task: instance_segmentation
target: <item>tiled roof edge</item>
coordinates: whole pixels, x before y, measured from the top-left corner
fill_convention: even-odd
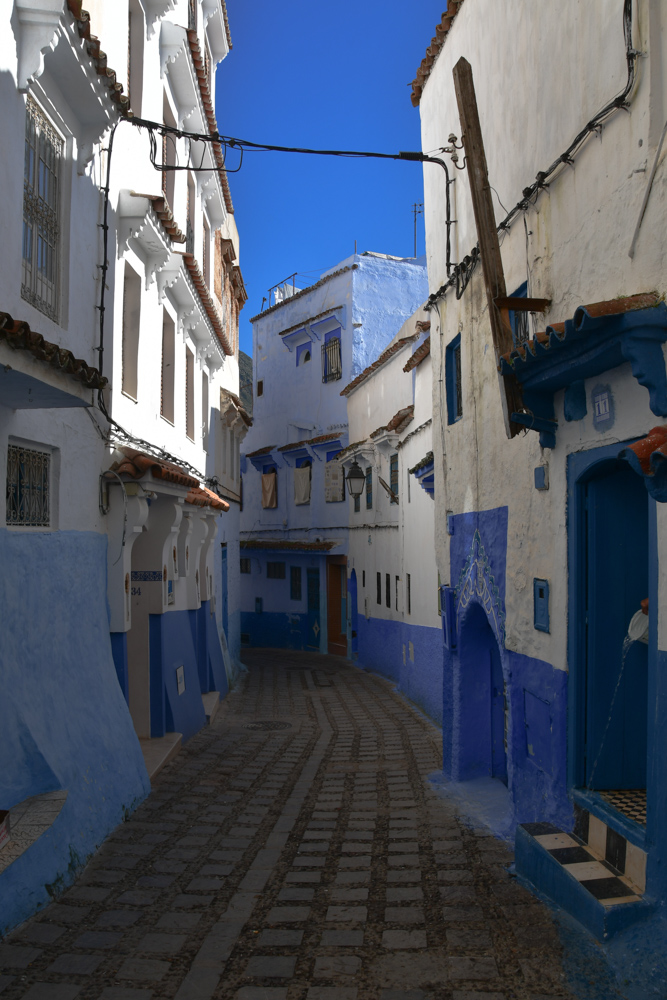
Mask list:
[[[226,35],[229,49],[231,50],[233,47],[229,22],[228,11],[227,12],[226,0],[221,0],[221,4]]]
[[[424,86],[429,77],[433,67],[443,46],[448,32],[464,0],[448,0],[447,9],[443,13],[440,21],[436,28],[436,33],[427,49],[412,85],[411,101],[414,107],[419,106]]]
[[[391,345],[369,366],[365,369],[340,392],[340,396],[346,396],[357,388],[371,376],[376,371],[381,367],[409,343],[414,342],[419,336],[418,332],[403,338]]]
[[[196,31],[187,28],[187,36],[190,53],[198,81],[200,94],[206,117],[208,127],[211,134],[218,134],[217,122],[213,105],[213,101],[205,71],[205,65]],[[226,208],[230,214],[234,214],[234,210],[227,176],[222,155],[219,144],[213,142],[211,146],[217,166],[217,171],[222,185]]]
[[[413,354],[402,370],[407,373],[408,373],[421,364],[421,363],[430,353],[430,335],[424,342]]]
[[[359,268],[359,264],[352,264],[331,273],[321,278],[313,285],[301,290],[291,297],[273,305],[262,312],[249,319],[251,323],[270,314],[285,305],[293,302],[313,291],[335,277],[345,273],[351,270],[355,270]]]
[[[25,350],[32,354],[35,358],[68,375],[88,388],[95,389],[104,388],[109,381],[101,376],[99,370],[80,359],[75,358],[72,352],[46,340],[42,335],[32,330],[27,322],[14,320],[10,314],[0,311],[0,341],[5,341],[11,348]]]
[[[87,51],[90,57],[94,60],[98,75],[102,78],[106,78],[110,98],[117,106],[120,113],[126,115],[130,109],[129,97],[123,93],[123,85],[117,82],[115,71],[107,66],[107,56],[101,49],[99,39],[90,32],[90,13],[82,8],[82,0],[67,0],[67,8],[77,22],[78,35],[87,42]]]
[[[182,256],[203,307],[225,354],[229,356],[233,355],[233,351],[227,337],[213,299],[202,275],[194,255],[186,252]]]

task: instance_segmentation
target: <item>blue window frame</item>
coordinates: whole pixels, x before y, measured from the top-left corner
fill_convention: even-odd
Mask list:
[[[372,467],[367,467],[366,470],[365,484],[366,506],[367,511],[373,508],[373,504],[372,471]]]
[[[398,458],[398,454],[396,453],[390,456],[390,488],[397,498],[399,494],[399,481]]]
[[[337,380],[342,379],[342,361],[340,331],[329,333],[325,335],[325,342],[322,346],[322,381],[326,383]]]
[[[462,387],[461,364],[461,335],[459,334],[446,346],[445,361],[445,374],[448,424],[453,424],[462,417]]]

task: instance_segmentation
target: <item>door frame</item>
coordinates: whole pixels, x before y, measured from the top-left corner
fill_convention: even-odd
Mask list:
[[[590,478],[596,467],[616,459],[623,448],[639,439],[634,437],[624,441],[570,454],[567,458],[567,511],[566,518],[568,573],[568,632],[567,643],[568,673],[567,790],[569,797],[594,813],[636,845],[644,848],[657,834],[657,815],[652,807],[656,799],[659,764],[656,759],[659,740],[657,736],[658,715],[649,711],[647,715],[647,819],[646,834],[639,833],[635,826],[596,793],[585,790],[585,776],[581,751],[586,722],[586,675],[580,664],[585,662],[586,625],[584,612],[587,582],[585,553],[587,541],[583,519],[585,482]],[[649,607],[658,608],[658,559],[656,502],[647,494],[649,534],[648,542]],[[649,615],[648,704],[655,704],[659,694],[660,679],[657,673],[657,614]]]

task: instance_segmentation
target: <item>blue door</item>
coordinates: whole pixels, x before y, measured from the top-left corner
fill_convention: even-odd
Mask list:
[[[648,595],[648,496],[641,479],[623,462],[612,460],[596,467],[592,476],[584,484],[583,508],[585,549],[585,609],[583,649],[585,676],[585,733],[581,734],[583,757],[581,771],[586,787],[601,790],[646,788],[648,647],[638,642],[631,646],[623,663],[623,644],[630,620]]]
[[[351,654],[353,659],[356,659],[358,655],[358,619],[357,596],[357,581],[356,572],[353,568],[349,583],[349,596],[351,640]]]
[[[319,639],[319,635],[321,630],[320,621],[320,575],[319,568],[314,569],[310,568],[307,571],[307,647],[311,649],[315,649],[319,650],[320,646]]]
[[[223,545],[221,552],[221,606],[222,624],[225,635],[228,639],[228,569],[227,546]]]

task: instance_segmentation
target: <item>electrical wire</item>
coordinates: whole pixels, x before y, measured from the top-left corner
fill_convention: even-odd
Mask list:
[[[632,46],[632,8],[633,0],[624,0],[623,11],[623,30],[626,50],[627,78],[624,89],[595,114],[577,134],[563,153],[553,161],[547,169],[538,172],[534,182],[522,190],[522,197],[497,226],[497,232],[507,231],[518,215],[526,211],[530,204],[535,204],[541,191],[547,188],[547,180],[564,165],[573,165],[573,158],[590,135],[599,132],[607,119],[621,108],[627,109],[627,100],[636,82],[636,61],[639,54]],[[455,287],[457,299],[460,299],[471,278],[479,259],[479,244],[455,267],[448,279],[437,291],[430,295],[425,308],[431,309],[436,301],[446,295],[450,288]]]

